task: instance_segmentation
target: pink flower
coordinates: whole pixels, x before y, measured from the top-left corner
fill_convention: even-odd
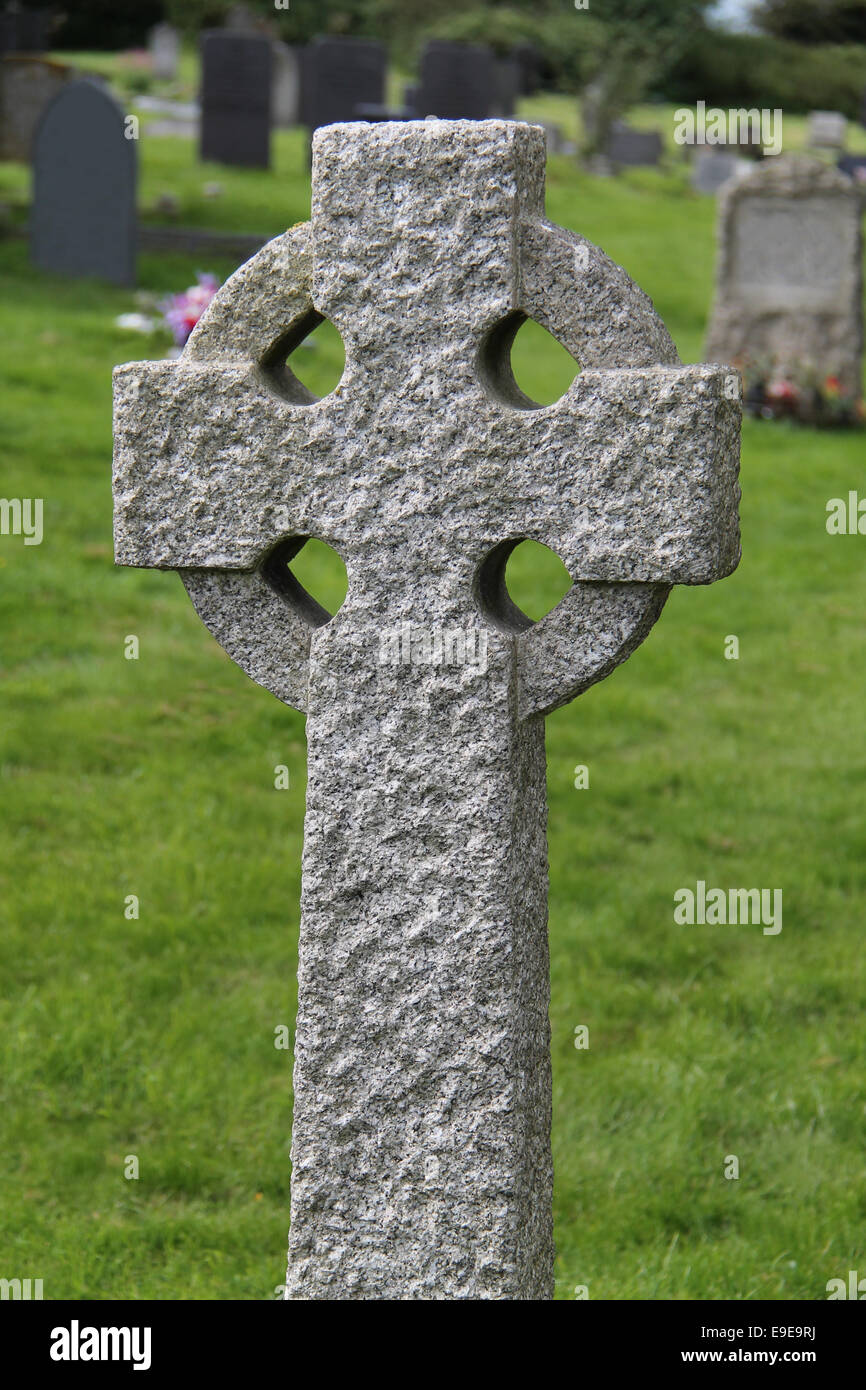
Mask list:
[[[219,281],[211,274],[198,273],[197,278],[198,283],[180,294],[171,296],[162,302],[161,306],[166,323],[172,333],[176,344],[181,347],[185,345],[193,330],[219,288]]]
[[[799,391],[795,384],[785,378],[777,378],[768,383],[766,389],[766,395],[768,399],[784,403],[788,402],[792,403],[798,401]]]

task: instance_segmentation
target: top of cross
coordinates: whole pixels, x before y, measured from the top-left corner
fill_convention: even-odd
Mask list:
[[[628,645],[623,606],[652,612],[670,583],[706,583],[731,571],[738,559],[737,470],[740,403],[730,368],[680,366],[671,340],[647,298],[595,246],[543,220],[544,132],[515,122],[426,122],[326,126],[314,136],[313,221],[276,239],[223,286],[177,363],[130,364],[116,371],[115,536],[119,562],[180,569],[205,619],[245,669],[294,703],[303,704],[304,670],[289,681],[249,651],[277,640],[264,629],[292,627],[294,646],[278,660],[295,669],[321,616],[275,579],[270,559],[315,534],[336,548],[348,564],[349,594],[335,624],[387,626],[408,617],[428,623],[488,624],[517,633],[528,625],[503,597],[502,570],[512,545],[529,536],[558,551],[576,584],[566,601],[522,639],[538,672],[577,643],[574,614],[592,599],[592,627],[614,625],[616,651]],[[583,367],[568,393],[553,406],[538,409],[519,392],[509,368],[510,340],[528,315],[561,340]],[[346,342],[346,369],[338,388],[318,403],[295,378],[285,358],[322,316],[332,318]],[[551,707],[588,682],[571,673],[528,706]],[[202,589],[234,594],[231,605],[203,603]],[[595,641],[587,665],[611,664]]]
[[[432,119],[421,122],[334,125],[318,132],[314,142],[311,232],[313,248],[312,291],[317,308],[336,323],[347,344],[363,355],[366,345],[377,351],[381,334],[417,359],[422,355],[438,355],[461,337],[478,337],[509,313],[520,301],[519,228],[544,216],[544,131],[537,127],[501,121],[453,123]]]

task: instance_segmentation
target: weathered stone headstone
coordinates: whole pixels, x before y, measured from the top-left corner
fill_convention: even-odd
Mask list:
[[[33,154],[33,194],[30,228],[31,261],[45,271],[73,276],[92,276],[125,286],[135,282],[137,141],[128,138],[124,113],[104,89],[86,79],[67,83],[47,107],[35,135]]]
[[[152,28],[149,35],[149,44],[152,72],[156,78],[164,80],[174,80],[178,74],[181,46],[180,33],[170,23],[160,23]]]
[[[713,361],[766,360],[778,374],[796,376],[804,369],[838,377],[844,391],[860,394],[863,326],[861,287],[862,257],[859,198],[850,180],[817,160],[782,157],[769,160],[726,187],[720,195],[716,295],[705,355]]]
[[[748,170],[750,166],[735,154],[719,148],[701,149],[697,154],[692,171],[691,186],[697,192],[708,194],[715,194],[732,178]]]
[[[33,139],[41,117],[52,99],[78,75],[74,68],[36,56],[11,54],[0,58],[0,159],[27,162],[32,158]]]
[[[299,53],[294,49],[283,42],[274,42],[272,52],[272,124],[278,128],[289,128],[299,124],[300,114],[301,71]]]
[[[659,163],[663,150],[662,138],[658,132],[647,132],[635,130],[620,122],[614,122],[607,144],[606,155],[612,165],[623,167],[655,166]]]
[[[484,45],[435,40],[427,43],[422,54],[420,89],[417,108],[422,115],[451,119],[486,119],[497,109],[501,101],[497,63],[492,50]]]
[[[740,405],[729,368],[681,366],[669,335],[648,300],[598,248],[544,220],[544,132],[518,123],[430,122],[331,126],[314,137],[312,221],[274,240],[220,290],[178,362],[130,363],[115,371],[115,544],[118,563],[179,570],[198,612],[228,652],[259,683],[307,713],[308,770],[295,1052],[292,1209],[287,1297],[294,1299],[544,1299],[553,1295],[552,1193],[544,716],[608,674],[650,631],[673,583],[708,583],[738,563],[737,480]],[[559,404],[538,409],[519,392],[508,365],[512,337],[526,314],[550,329],[584,366]],[[534,625],[508,599],[503,576],[508,555],[523,536],[557,549],[576,583],[554,612]],[[316,402],[294,376],[285,356],[322,316],[335,322],[347,347],[345,376],[328,398]],[[331,621],[285,567],[311,534],[335,546],[347,563],[349,595]]]
[[[335,123],[353,120],[357,106],[363,104],[384,105],[387,51],[379,42],[347,38],[321,38],[308,45],[304,55],[302,112],[304,123],[312,130]]]
[[[233,31],[213,30],[203,34],[200,139],[200,158],[239,166],[268,168],[270,161],[272,43],[267,37]]]
[[[807,130],[807,145],[812,148],[842,149],[845,144],[847,132],[847,119],[842,113],[827,111],[814,111],[809,115]]]

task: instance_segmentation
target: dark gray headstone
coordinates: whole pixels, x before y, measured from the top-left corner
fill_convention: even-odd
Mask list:
[[[200,158],[238,166],[268,168],[270,161],[272,42],[264,36],[220,30],[205,32],[202,39],[202,66]]]
[[[611,131],[606,152],[608,158],[612,164],[623,166],[654,166],[658,164],[663,150],[662,138],[658,132],[646,132],[634,130],[622,123],[616,122]]]
[[[41,52],[46,49],[51,17],[46,11],[27,11],[8,9],[0,13],[0,53],[32,53]]]
[[[541,83],[542,60],[538,49],[530,41],[516,45],[511,54],[518,65],[520,73],[520,94],[524,96],[534,95]]]
[[[394,107],[385,105],[362,103],[355,107],[354,119],[371,123],[377,123],[397,121],[404,121],[416,119],[415,109],[407,106]]]
[[[849,154],[840,158],[837,163],[837,168],[853,180],[866,191],[866,155],[853,155]]]
[[[30,232],[31,259],[41,270],[74,276],[94,276],[123,286],[135,283],[136,207],[136,140],[126,138],[124,113],[104,89],[86,79],[68,83],[49,104],[36,131],[33,155],[34,180]]]
[[[419,111],[423,116],[432,115],[445,119],[488,119],[497,109],[501,99],[496,59],[489,47],[434,39],[425,46],[421,64],[421,91],[419,97]]]
[[[714,194],[732,178],[742,171],[744,163],[735,151],[717,147],[700,150],[696,157],[692,172],[691,185],[694,191],[706,194]]]
[[[309,45],[304,55],[302,90],[302,121],[312,130],[335,123],[356,120],[356,108],[363,105],[380,106],[385,105],[386,48],[378,42],[346,38],[319,38]]]
[[[507,118],[514,115],[517,100],[521,93],[521,72],[517,60],[513,57],[498,59],[496,66],[497,82],[497,98],[490,114]]]

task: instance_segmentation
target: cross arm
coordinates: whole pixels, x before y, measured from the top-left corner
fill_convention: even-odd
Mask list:
[[[255,364],[192,362],[129,363],[115,369],[115,555],[119,564],[158,568],[251,570],[284,535],[326,530],[328,509],[339,505],[339,497],[327,495],[328,456],[327,402],[297,407],[273,397]],[[310,473],[323,481],[321,486],[310,492]]]
[[[558,552],[575,581],[706,584],[730,574],[739,560],[738,485],[740,410],[738,386],[731,400],[730,382],[738,380],[727,367],[698,366],[582,372],[561,402],[546,410],[511,412],[500,421],[509,456],[508,487],[514,504],[517,532],[542,542]]]

